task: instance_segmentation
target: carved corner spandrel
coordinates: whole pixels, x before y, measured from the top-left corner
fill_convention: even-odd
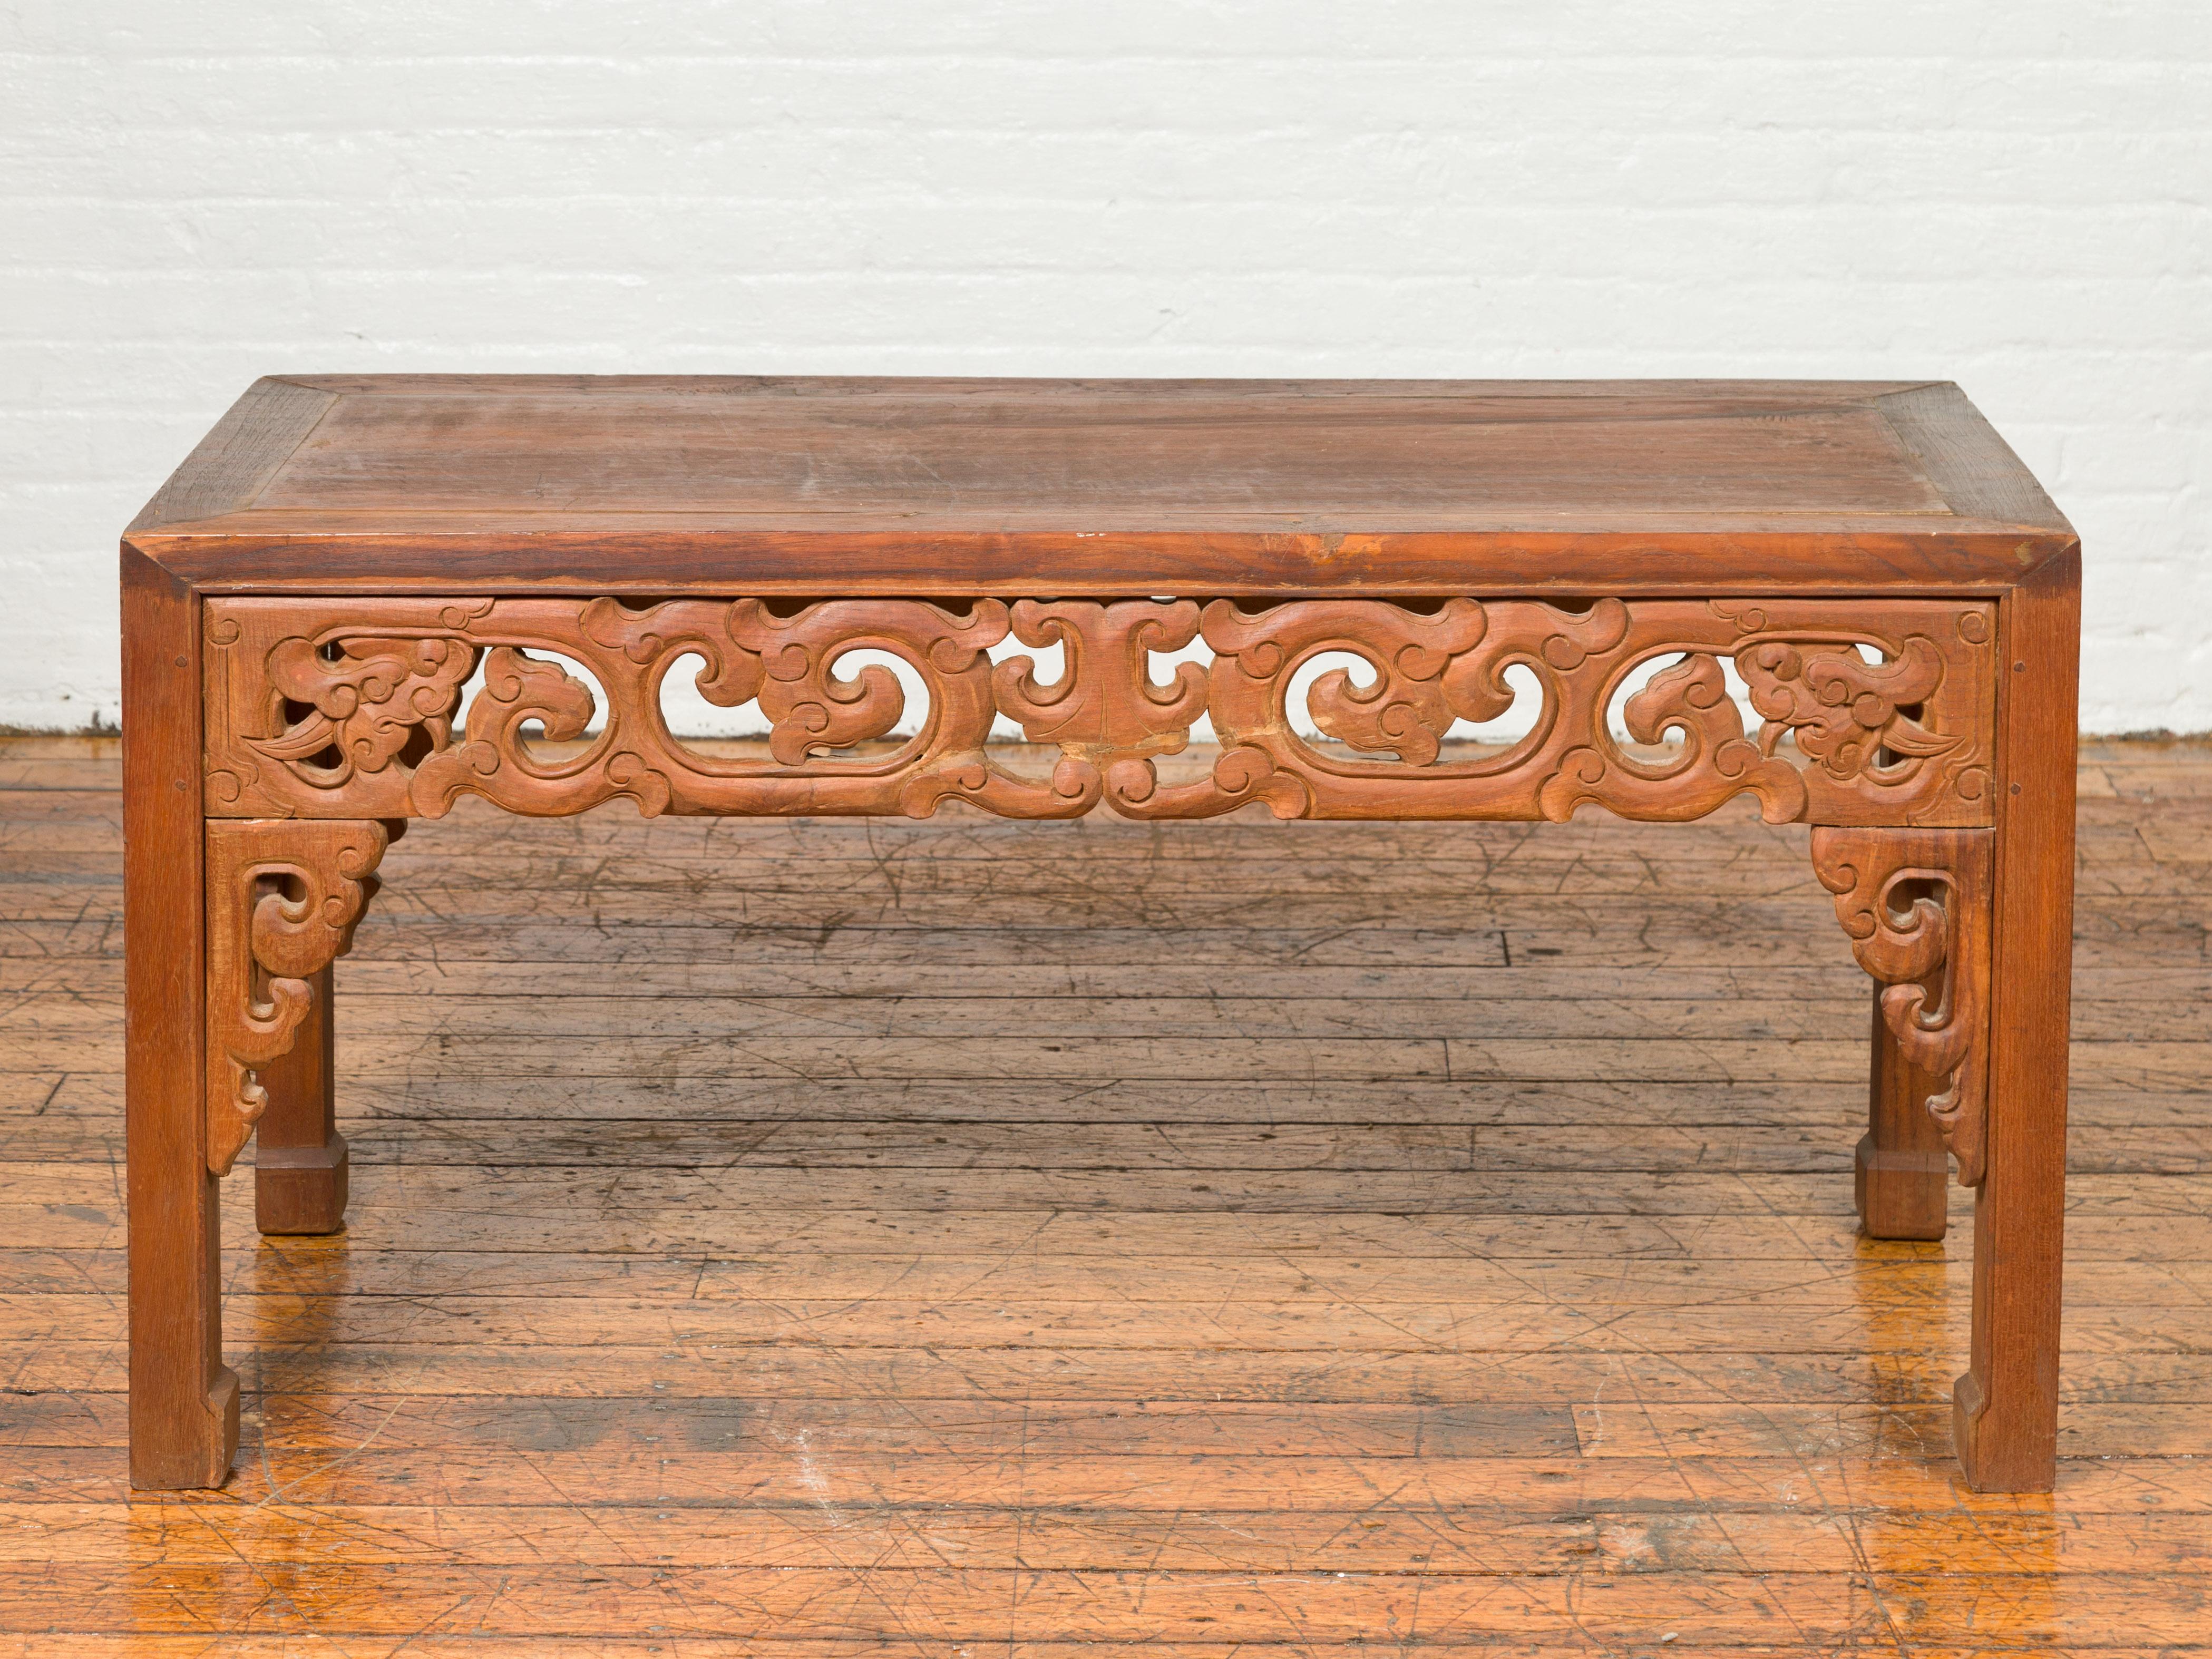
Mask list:
[[[210,820],[206,826],[208,1074],[206,1094],[208,1168],[219,1176],[228,1172],[266,1106],[266,1097],[254,1069],[288,1053],[312,1004],[313,976],[350,948],[355,928],[378,884],[374,872],[392,836],[392,828],[377,821],[295,820]]]
[[[1943,1084],[1924,1103],[1956,1161],[1960,1185],[1978,1188],[1984,1176],[1987,1120],[1987,1051],[1994,890],[1993,830],[1820,826],[1812,831],[1812,860],[1863,969],[1884,987],[1879,1000],[1882,1020],[1905,1060]]]

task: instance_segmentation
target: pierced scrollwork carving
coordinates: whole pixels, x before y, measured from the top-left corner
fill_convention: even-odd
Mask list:
[[[1261,800],[1283,817],[1565,819],[1587,801],[1631,818],[1692,819],[1747,793],[1771,822],[1986,824],[1995,690],[1992,606],[1931,600],[1153,600],[976,601],[961,609],[913,599],[840,599],[783,607],[757,599],[532,599],[210,600],[207,809],[216,815],[439,816],[471,792],[532,816],[575,812],[621,796],[650,813],[926,814],[949,798],[1018,817],[1074,817],[1103,799],[1135,817],[1210,817]],[[659,709],[662,682],[684,658],[701,659],[700,693],[724,707],[757,702],[769,729],[767,759],[709,757],[671,736]],[[999,713],[1062,752],[1050,781],[1021,778],[994,763],[986,743]],[[1515,669],[1536,683],[1531,729],[1511,745],[1476,753],[1447,742],[1455,721],[1492,721],[1516,706]],[[1152,760],[1182,750],[1200,715],[1211,717],[1223,749],[1209,778],[1164,788]],[[902,659],[925,685],[927,708],[910,721],[898,678],[878,663],[846,677],[840,660],[863,650]],[[1202,635],[1215,659],[1154,684],[1148,662]],[[1046,683],[1033,658],[988,659],[1011,631],[1024,645],[1063,647],[1061,672]],[[1302,670],[1330,653],[1358,659],[1362,674],[1318,664],[1302,711],[1290,707]],[[1727,683],[1733,663],[1763,724],[1748,732]],[[481,665],[484,682],[459,733],[452,728],[465,682]],[[1300,736],[1301,713],[1331,742]]]
[[[323,755],[334,780],[342,782],[361,770],[378,771],[413,744],[434,745],[449,735],[447,719],[458,691],[475,667],[476,652],[451,641],[433,638],[416,640],[348,639],[325,655],[301,639],[286,640],[270,658],[270,680],[288,700],[296,699],[313,710],[279,737],[254,744],[259,753],[274,761],[314,763]]]
[[[1768,732],[1790,732],[1799,750],[1840,781],[1863,775],[1883,750],[1903,758],[1942,755],[1956,741],[1929,731],[1899,710],[1918,705],[1938,689],[1942,680],[1943,661],[1924,635],[1907,638],[1899,661],[1869,665],[1854,652],[1808,652],[1786,641],[1768,641],[1736,654],[1735,661],[1748,686],[1753,706],[1766,719]]]
[[[1812,859],[1862,968],[1885,988],[1879,997],[1882,1019],[1906,1061],[1945,1084],[1924,1103],[1955,1158],[1961,1185],[1980,1186],[1984,1167],[1986,1109],[1985,1048],[1990,983],[1990,912],[1993,886],[1993,830],[1972,829],[1909,829],[1823,826],[1812,832]]]
[[[207,793],[210,812],[392,817],[441,816],[465,793],[534,817],[568,814],[625,797],[647,814],[924,814],[955,798],[1012,817],[1070,817],[1097,803],[1103,786],[1094,765],[1066,757],[1048,781],[1022,779],[994,763],[985,751],[994,710],[988,649],[1007,635],[1008,608],[988,599],[959,611],[915,599],[832,600],[781,611],[762,600],[677,600],[639,607],[608,598],[439,602],[385,599],[349,601],[211,600]],[[768,760],[708,756],[670,734],[659,703],[662,681],[689,654],[703,659],[697,689],[724,707],[757,701],[771,729]],[[345,770],[292,755],[310,739],[305,728],[351,694],[355,717],[381,735]],[[406,644],[447,668],[434,694],[417,679],[345,680],[356,641]],[[847,679],[836,672],[841,659],[863,650],[896,656],[915,671],[927,696],[914,736],[884,743],[907,710],[896,676],[878,663]],[[464,684],[480,659],[485,679],[459,735],[450,728]],[[562,659],[597,679],[602,699]],[[294,678],[277,684],[279,662]]]
[[[1181,752],[1187,745],[1190,726],[1206,711],[1206,672],[1195,663],[1179,664],[1170,684],[1156,686],[1150,675],[1149,654],[1181,650],[1198,635],[1200,608],[1192,601],[1042,602],[1023,600],[1012,607],[1013,635],[1024,644],[1041,649],[1056,643],[1063,647],[1062,671],[1049,685],[1038,684],[1035,659],[1012,657],[994,671],[994,692],[1000,711],[1018,722],[1030,742],[1056,744],[1066,757],[1104,774],[1109,799],[1143,799],[1156,783],[1152,757]]]
[[[382,823],[342,820],[215,820],[206,825],[207,947],[207,1164],[218,1176],[228,1173],[267,1103],[255,1069],[288,1053],[313,1003],[313,977],[350,948],[354,930],[378,884],[374,873],[393,833]]]
[[[1263,799],[1279,817],[1565,819],[1586,801],[1639,820],[1694,819],[1747,793],[1771,822],[1987,823],[1994,685],[1989,606],[1928,602],[1717,602],[1599,600],[1578,609],[1532,601],[1451,601],[1429,610],[1373,600],[1295,601],[1257,610],[1219,599],[1205,607],[1200,631],[1215,653],[1207,708],[1224,746],[1212,778],[1115,805],[1141,817],[1204,817]],[[1504,750],[1468,759],[1437,760],[1453,720],[1495,720],[1514,702],[1506,672],[1517,665],[1535,679],[1540,702],[1528,734]],[[1373,677],[1364,689],[1339,670],[1316,679],[1308,703],[1315,725],[1355,753],[1329,754],[1297,735],[1289,700],[1294,678],[1315,657],[1339,652],[1364,659]],[[1754,740],[1728,693],[1723,659],[1742,672],[1765,722]],[[1634,670],[1663,657],[1679,658],[1622,698]],[[1611,711],[1618,698],[1629,745],[1614,737]],[[1803,734],[1795,757],[1780,752],[1784,738]]]

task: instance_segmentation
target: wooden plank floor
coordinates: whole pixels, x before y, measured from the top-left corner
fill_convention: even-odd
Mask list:
[[[228,1350],[246,1383],[241,1464],[223,1493],[133,1498],[125,1486],[118,766],[97,744],[0,748],[0,1654],[356,1656],[1014,1654],[1036,1659],[1115,1644],[1194,1656],[1494,1646],[1516,1654],[2173,1652],[2212,1645],[2212,750],[2105,744],[2085,750],[2062,1480],[2055,1498],[1972,1496],[1953,1480],[1946,1395],[1965,1354],[1969,1228],[1939,1247],[1860,1241],[1849,1209],[1868,995],[1807,863],[1805,834],[1737,814],[1694,829],[1120,823],[641,822],[626,809],[537,825],[470,808],[410,835],[341,974],[342,1108],[357,1157],[350,1234],[337,1241],[258,1241],[246,1176],[228,1188]]]

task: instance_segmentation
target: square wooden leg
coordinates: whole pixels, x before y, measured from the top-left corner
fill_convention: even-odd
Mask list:
[[[204,1053],[205,921],[204,903],[198,605],[183,586],[129,548],[123,554],[126,1120],[129,1210],[130,1469],[133,1486],[155,1489],[213,1487],[225,1480],[238,1443],[238,1377],[222,1363],[217,1184],[207,1162]]]
[[[288,1053],[256,1068],[268,1102],[257,1127],[255,1188],[257,1225],[264,1235],[320,1235],[341,1231],[349,1193],[348,1145],[335,1126],[333,1074],[333,969],[325,967],[312,978],[313,1002]]]
[[[1855,1201],[1866,1235],[1877,1239],[1941,1240],[1946,1233],[1950,1161],[1939,1126],[1925,1108],[1927,1100],[1943,1088],[1943,1082],[1911,1064],[1884,1018],[1881,1003],[1885,988],[1876,985],[1874,995],[1868,1132],[1858,1142],[1855,1162]]]
[[[2071,958],[2079,586],[2078,553],[2041,568],[2005,601],[1999,715],[2002,759],[1996,841],[1986,1172],[1975,1204],[1971,1366],[1954,1388],[1954,1432],[1968,1480],[1981,1491],[2051,1491],[2056,1474]]]

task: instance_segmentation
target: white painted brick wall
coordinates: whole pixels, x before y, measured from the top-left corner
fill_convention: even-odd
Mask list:
[[[440,369],[1429,375],[1758,374],[1949,377],[1961,381],[2051,488],[2088,547],[2086,727],[2212,729],[2212,6],[2201,0],[1874,0],[1821,8],[1748,0],[1316,0],[576,3],[551,0],[11,0],[0,22],[0,723],[74,728],[117,712],[113,542],[137,506],[251,378],[265,371]]]

